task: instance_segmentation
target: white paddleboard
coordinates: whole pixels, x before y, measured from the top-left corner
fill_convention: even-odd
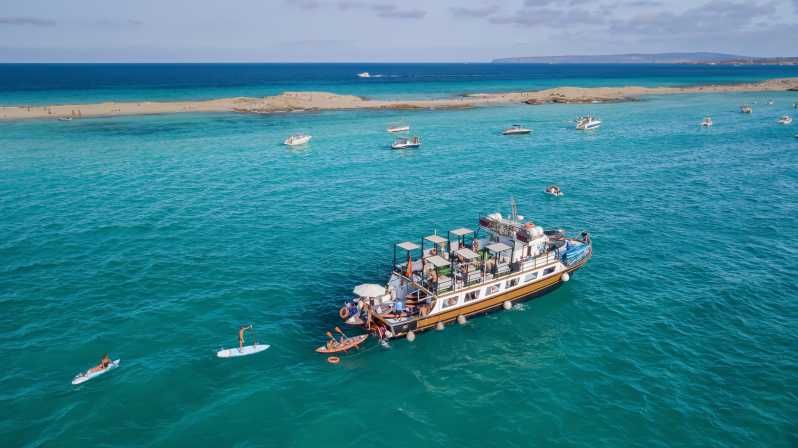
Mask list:
[[[271,346],[267,344],[257,344],[255,345],[244,346],[240,349],[238,348],[224,349],[217,352],[217,357],[222,358],[228,358],[235,357],[252,355],[266,350]]]
[[[118,360],[113,361],[104,369],[99,371],[93,372],[89,371],[76,375],[70,384],[77,385],[83,383],[103,374],[118,367],[121,360],[117,359]]]

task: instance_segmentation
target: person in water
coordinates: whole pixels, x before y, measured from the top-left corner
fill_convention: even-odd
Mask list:
[[[110,365],[111,361],[110,357],[109,357],[108,353],[106,353],[101,360],[99,364],[91,369],[90,368],[90,372],[98,372],[104,370]]]
[[[249,326],[244,326],[240,327],[239,332],[239,350],[240,352],[243,348],[244,336],[245,331],[248,330],[252,329],[252,325],[247,325]]]

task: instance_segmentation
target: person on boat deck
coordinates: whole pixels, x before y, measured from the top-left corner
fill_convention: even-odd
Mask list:
[[[402,315],[404,311],[404,302],[400,300],[398,300],[394,302],[394,308],[398,316]]]
[[[331,332],[327,331],[326,334],[327,335],[329,339],[326,343],[326,347],[328,350],[332,350],[333,348],[337,347],[339,343],[331,333]]]
[[[90,372],[97,372],[101,371],[105,369],[110,365],[111,361],[110,357],[109,357],[108,353],[105,353],[99,364],[91,369],[90,368]]]
[[[239,330],[239,349],[240,351],[243,347],[244,338],[244,334],[246,330],[252,329],[252,325],[247,325],[249,326],[241,326]]]
[[[480,247],[479,240],[478,240],[475,238],[472,243],[472,249],[474,252],[478,252]]]

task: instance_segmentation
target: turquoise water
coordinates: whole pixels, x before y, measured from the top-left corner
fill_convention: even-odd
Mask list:
[[[364,446],[617,446],[795,447],[798,442],[798,306],[796,302],[798,203],[798,127],[774,123],[798,98],[798,93],[655,96],[639,102],[601,105],[512,106],[453,111],[391,112],[338,112],[265,116],[183,115],[0,123],[0,354],[6,366],[0,374],[0,446]],[[521,307],[420,336],[415,342],[395,341],[387,351],[372,342],[334,367],[313,351],[337,320],[336,309],[355,284],[385,279],[394,241],[475,223],[478,212],[507,211],[512,196],[523,214],[549,227],[592,232],[594,259],[565,286]],[[266,353],[244,359],[217,360],[214,350],[235,344],[237,326],[253,322],[259,340],[273,345]],[[384,124],[404,118],[425,140],[419,151],[391,152]],[[81,386],[70,386],[71,376],[97,362],[104,351],[122,360],[120,368]],[[576,133],[570,120],[588,110],[606,121],[598,132]],[[279,144],[290,132],[310,131],[315,137],[306,149],[289,149]],[[514,121],[531,125],[533,136],[505,138],[497,132]],[[555,181],[567,195],[554,199],[541,192]],[[752,117],[736,112],[742,102],[756,102]],[[709,113],[717,123],[709,130],[697,125]]]

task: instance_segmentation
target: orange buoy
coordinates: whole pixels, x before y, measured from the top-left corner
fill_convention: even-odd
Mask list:
[[[332,364],[337,364],[340,362],[340,358],[336,356],[331,356],[327,358],[327,361]]]

